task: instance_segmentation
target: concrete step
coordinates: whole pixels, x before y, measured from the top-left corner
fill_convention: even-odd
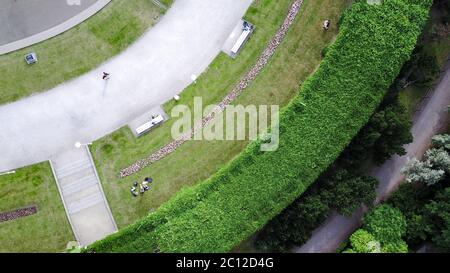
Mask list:
[[[85,209],[87,209],[100,203],[104,202],[103,196],[99,191],[80,199],[76,201],[70,202],[72,203],[67,204],[69,214],[74,214],[79,212]]]
[[[70,195],[83,190],[97,184],[98,183],[97,179],[95,175],[89,175],[79,179],[75,179],[70,183],[64,184],[61,188],[63,194],[66,195]]]
[[[70,184],[77,180],[83,179],[85,177],[91,176],[95,176],[95,173],[93,169],[91,168],[87,168],[82,170],[81,170],[76,173],[73,173],[73,174],[69,176],[65,176],[64,178],[58,178],[59,182],[59,184],[61,187],[65,187],[65,186]]]
[[[92,167],[91,162],[86,160],[83,160],[83,161],[73,165],[66,166],[62,168],[56,168],[56,171],[55,169],[56,174],[59,179],[63,179],[66,177],[70,176],[79,172],[86,169],[91,169]]]
[[[76,238],[80,245],[86,245],[96,240],[101,239],[117,230],[117,227],[112,216],[106,199],[103,193],[101,184],[99,180],[88,149],[84,148],[68,150],[52,158],[51,163],[64,205],[69,220]]]
[[[90,163],[86,161],[88,159],[83,156],[83,158],[75,161],[61,162],[56,162],[54,166],[58,171],[63,171],[64,173],[65,169],[72,167],[73,166],[74,166],[86,163]]]

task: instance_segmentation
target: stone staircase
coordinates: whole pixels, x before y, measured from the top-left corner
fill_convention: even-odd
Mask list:
[[[74,234],[79,244],[83,246],[87,245],[108,235],[118,230],[105,197],[88,148],[84,146],[78,149],[75,148],[65,152],[51,159],[51,164],[70,224],[71,224]]]

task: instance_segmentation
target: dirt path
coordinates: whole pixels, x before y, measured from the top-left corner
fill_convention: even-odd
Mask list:
[[[413,118],[413,122],[412,133],[414,138],[413,142],[405,147],[407,154],[404,156],[394,156],[387,161],[381,166],[374,169],[371,174],[379,180],[379,185],[377,189],[377,197],[374,203],[379,203],[386,199],[400,184],[405,179],[401,174],[402,168],[411,157],[421,158],[424,153],[431,145],[431,139],[433,135],[443,132],[446,128],[446,122],[449,117],[447,107],[450,103],[450,58],[445,67],[444,71],[434,92],[426,96]],[[302,246],[293,248],[292,252],[305,253],[324,253],[335,252],[339,245],[351,235],[361,224],[361,218],[365,210],[362,206],[349,219],[335,212],[318,228],[313,232],[313,236]]]

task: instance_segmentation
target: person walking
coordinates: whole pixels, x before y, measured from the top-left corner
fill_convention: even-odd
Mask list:
[[[102,79],[105,80],[109,80],[109,78],[110,74],[105,72],[103,72],[103,74]]]

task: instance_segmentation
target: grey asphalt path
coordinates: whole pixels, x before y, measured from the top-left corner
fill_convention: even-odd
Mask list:
[[[88,143],[100,138],[120,128],[135,118],[167,101],[192,83],[191,75],[200,75],[217,55],[238,21],[243,16],[253,0],[177,0],[158,24],[151,29],[123,53],[90,72],[72,81],[63,84],[47,92],[32,96],[10,104],[0,106],[0,171],[10,170],[44,161],[73,147],[75,142]],[[101,79],[103,70],[111,74],[110,80],[106,81]]]
[[[51,163],[52,168],[64,206],[68,218],[75,236],[79,245],[84,246],[88,245],[117,231],[117,227],[104,194],[90,153],[86,146],[78,148],[74,147],[61,154],[52,158]]]
[[[0,6],[0,54],[4,54],[33,44],[55,36],[73,27],[82,22],[100,10],[111,1],[109,0],[7,0],[2,0]]]
[[[431,137],[444,131],[449,117],[447,107],[450,103],[450,62],[447,62],[446,68],[436,88],[431,97],[424,105],[422,111],[417,112],[413,119],[412,133],[414,138],[413,143],[405,146],[407,154],[403,156],[399,156],[395,155],[381,166],[376,168],[372,171],[372,175],[380,181],[377,190],[377,197],[374,203],[378,204],[387,198],[403,182],[404,178],[400,171],[411,157],[421,158],[426,150],[431,146]],[[330,253],[335,252],[339,245],[349,237],[361,224],[361,218],[366,208],[360,207],[351,217],[347,218],[337,213],[333,213],[321,226],[314,231],[313,235],[303,246],[293,248],[291,251],[301,253]]]

